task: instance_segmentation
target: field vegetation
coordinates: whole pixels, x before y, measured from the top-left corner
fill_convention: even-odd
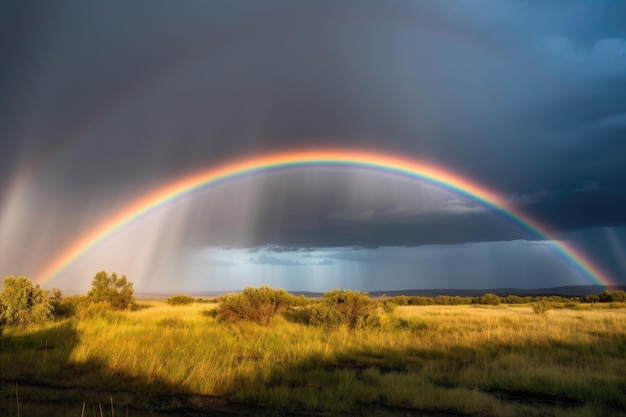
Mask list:
[[[78,304],[75,313],[39,324],[6,325],[0,348],[0,415],[27,416],[81,415],[84,406],[86,415],[112,414],[142,416],[234,414],[261,415],[326,415],[529,416],[626,416],[626,304],[619,300],[622,294],[604,293],[604,301],[584,303],[579,299],[541,299],[519,304],[494,303],[490,295],[485,303],[411,304],[413,297],[372,300],[363,293],[336,290],[319,299],[305,299],[265,287],[227,296],[212,303],[200,302],[136,301],[134,308],[113,310],[98,302],[84,308],[85,299],[64,297],[56,305]],[[250,304],[272,314],[270,320],[260,319]],[[245,306],[233,316],[232,306]]]

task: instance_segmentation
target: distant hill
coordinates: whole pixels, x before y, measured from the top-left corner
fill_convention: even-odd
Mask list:
[[[439,295],[448,296],[480,296],[488,293],[492,293],[501,296],[513,295],[524,296],[549,296],[553,295],[562,296],[580,296],[598,294],[607,289],[606,287],[597,285],[589,286],[567,286],[547,288],[526,289],[514,288],[473,289],[435,289],[413,290],[385,291],[373,291],[368,294],[373,297],[385,295],[393,297],[400,295],[434,297]],[[626,291],[626,286],[618,286],[610,289],[615,290],[622,290]]]
[[[587,286],[567,286],[547,288],[526,289],[514,288],[470,289],[414,289],[383,291],[369,291],[370,297],[379,297],[385,295],[391,297],[403,295],[410,296],[414,296],[435,297],[440,295],[445,296],[480,296],[488,293],[492,293],[501,296],[513,295],[524,296],[549,296],[553,295],[562,296],[580,296],[598,294],[607,289],[606,287],[595,285]],[[238,292],[239,290],[232,291],[210,292],[186,292],[185,294],[195,297],[210,298],[214,298],[224,294]],[[136,292],[135,296],[140,299],[158,299],[167,298],[178,293],[148,293]],[[309,298],[318,298],[323,297],[323,293],[319,292],[295,291],[288,291],[295,295],[303,295]],[[613,290],[621,290],[626,291],[626,286],[618,286],[610,289]]]

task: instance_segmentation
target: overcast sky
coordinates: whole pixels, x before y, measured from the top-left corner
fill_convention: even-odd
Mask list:
[[[482,184],[555,232],[557,237],[580,249],[616,281],[626,285],[626,1],[527,0],[425,1],[120,1],[104,2],[19,0],[0,3],[0,273],[33,277],[80,237],[133,201],[173,180],[220,163],[254,155],[293,149],[331,147],[373,150],[437,164]],[[145,216],[89,251],[45,285],[84,291],[99,269],[126,274],[138,291],[206,291],[235,289],[264,283],[293,290],[323,291],[337,287],[358,289],[540,287],[593,283],[536,237],[473,200],[419,181],[353,168],[309,167],[258,175],[210,187]]]

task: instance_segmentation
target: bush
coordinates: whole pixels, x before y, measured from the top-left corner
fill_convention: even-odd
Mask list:
[[[263,286],[259,288],[246,287],[241,294],[232,294],[221,298],[221,302],[218,308],[217,317],[219,321],[235,322],[240,321],[251,321],[266,326],[270,324],[276,314],[286,309],[293,297],[284,290],[276,290],[267,286]]]
[[[395,300],[386,300],[382,302],[382,306],[385,313],[389,314],[393,314],[393,313],[396,309],[398,305],[396,303],[395,305]]]
[[[533,311],[537,314],[542,315],[546,314],[549,310],[553,308],[553,305],[549,302],[545,300],[541,300],[541,301],[535,303],[532,307]]]
[[[626,302],[626,292],[620,290],[614,291],[605,290],[600,294],[598,296],[599,301],[602,302]]]
[[[71,317],[77,314],[78,309],[79,305],[86,303],[86,296],[71,296],[63,297],[58,304],[54,308],[54,313],[57,318],[62,318]]]
[[[346,323],[345,317],[340,312],[340,311],[325,303],[319,303],[321,304],[314,305],[310,307],[308,316],[310,325],[321,327],[329,329]]]
[[[340,290],[337,289],[333,291],[325,293],[322,302],[311,307],[311,312],[309,324],[317,326],[332,327],[344,324],[353,329],[360,327],[367,322],[367,318],[376,308],[376,303],[368,297],[367,293],[363,293],[358,291]]]
[[[52,320],[53,307],[47,291],[36,286],[29,280],[25,277],[20,277],[8,276],[4,278],[2,292],[0,296],[1,311],[2,315],[1,321],[9,325],[27,326],[28,325]]]
[[[499,305],[501,301],[501,299],[498,295],[491,293],[487,293],[477,299],[478,304],[489,305]]]
[[[87,301],[90,303],[108,303],[111,309],[121,310],[130,309],[135,306],[135,302],[133,284],[127,280],[126,276],[118,277],[116,273],[113,273],[109,276],[104,270],[96,274],[92,282],[92,288],[87,295]]]
[[[175,295],[170,297],[169,297],[166,302],[171,305],[186,305],[194,303],[195,301],[193,297],[186,295]]]

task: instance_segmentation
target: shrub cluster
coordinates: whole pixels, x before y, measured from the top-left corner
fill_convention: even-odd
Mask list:
[[[614,291],[604,290],[601,294],[589,295],[581,297],[581,302],[586,303],[594,303],[601,302],[605,303],[616,302],[626,302],[626,292],[621,290]]]
[[[86,296],[82,295],[83,296],[62,296],[62,294],[60,299],[55,299],[53,296],[54,315],[58,318],[64,318],[71,317],[77,314],[78,310],[81,305],[86,304]]]
[[[373,300],[369,298],[367,293],[357,291],[341,290],[335,290],[324,294],[324,299],[319,303],[310,307],[309,324],[316,326],[331,327],[342,325],[346,325],[352,329],[364,327],[370,315],[376,308],[376,304]]]
[[[175,295],[170,297],[169,297],[166,302],[170,305],[186,305],[194,303],[196,301],[193,297],[186,295]]]
[[[532,308],[535,313],[541,315],[543,315],[553,308],[553,306],[549,301],[545,300],[541,300],[533,304]]]
[[[271,323],[276,314],[286,309],[293,297],[284,290],[277,290],[267,286],[263,286],[259,288],[246,287],[241,294],[231,294],[221,298],[221,302],[218,308],[217,317],[219,321],[235,322],[240,321],[251,321],[261,325],[267,326]]]

